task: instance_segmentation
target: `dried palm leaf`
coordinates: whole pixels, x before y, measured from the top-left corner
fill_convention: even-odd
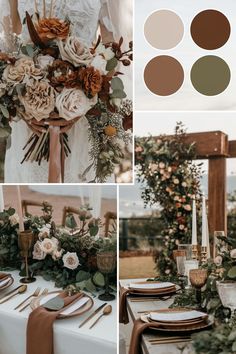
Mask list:
[[[38,46],[43,49],[47,47],[43,41],[41,39],[36,30],[32,20],[31,17],[27,11],[26,12],[26,20],[28,29],[30,36],[30,37],[33,43],[37,46]]]

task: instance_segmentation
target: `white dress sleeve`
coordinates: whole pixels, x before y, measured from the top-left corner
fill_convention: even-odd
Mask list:
[[[13,34],[10,12],[10,8],[9,1],[7,0],[0,0],[0,49],[3,51],[9,51],[11,50],[12,32]]]

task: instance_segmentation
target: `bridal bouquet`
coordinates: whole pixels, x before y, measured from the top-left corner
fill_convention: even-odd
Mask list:
[[[131,101],[124,100],[126,96],[123,83],[119,76],[118,66],[122,64],[126,66],[131,64],[132,58],[132,41],[127,51],[122,51],[121,47],[123,42],[122,37],[118,43],[114,42],[103,44],[100,37],[95,45],[90,48],[84,44],[81,39],[71,34],[69,19],[62,20],[53,17],[51,12],[49,17],[40,17],[38,13],[32,17],[26,12],[26,21],[32,43],[21,44],[19,52],[15,55],[0,54],[0,136],[5,136],[10,133],[10,120],[17,117],[24,120],[33,132],[24,148],[26,152],[23,161],[35,161],[40,165],[43,160],[49,161],[49,182],[58,182],[63,179],[64,159],[71,153],[67,133],[82,116],[86,116],[90,126],[91,154],[91,164],[84,174],[85,179],[89,168],[93,167],[96,172],[95,182],[104,182],[108,176],[112,174],[115,166],[123,157],[123,144],[131,144],[131,133],[123,128],[124,121],[132,115]]]

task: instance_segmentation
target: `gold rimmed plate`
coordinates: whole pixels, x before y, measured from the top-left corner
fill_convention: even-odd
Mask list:
[[[62,312],[58,315],[58,319],[69,318],[82,315],[83,314],[88,311],[93,307],[94,303],[93,299],[88,295],[84,293],[84,296],[71,304],[65,307]],[[30,305],[32,310],[34,310],[48,301],[62,293],[62,291],[54,291],[42,296],[40,296],[32,300]]]
[[[177,285],[169,289],[165,289],[165,288],[158,291],[139,291],[127,288],[128,289],[131,291],[128,293],[134,295],[139,296],[152,296],[150,297],[157,296],[164,296],[173,295],[178,291],[180,290],[180,287]]]
[[[10,274],[8,277],[7,276],[5,280],[4,278],[1,282],[0,280],[0,291],[1,291],[11,286],[14,282],[14,280],[12,276]]]

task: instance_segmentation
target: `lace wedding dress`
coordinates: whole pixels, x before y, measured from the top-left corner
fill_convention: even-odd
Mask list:
[[[115,39],[119,33],[115,33],[115,27],[113,23],[111,12],[111,4],[117,4],[117,0],[56,0],[53,14],[61,18],[68,16],[72,23],[72,32],[84,41],[87,45],[91,45],[95,41],[99,23],[109,32],[113,33]],[[39,167],[37,163],[25,162],[21,164],[24,154],[22,149],[29,137],[30,131],[24,121],[20,121],[12,124],[11,148],[7,150],[5,162],[5,183],[47,183],[48,179],[48,163],[44,161]],[[85,117],[82,117],[73,127],[68,133],[71,152],[70,156],[66,158],[65,169],[65,183],[85,183],[94,179],[96,171],[90,170],[86,176],[86,180],[82,178],[83,171],[90,165],[89,151],[90,149],[88,138],[88,123]],[[26,10],[32,15],[35,9],[33,0],[18,0],[18,7],[22,22],[24,20]],[[27,30],[23,27],[23,38],[28,38],[27,34]],[[41,11],[42,1],[37,1],[39,10]],[[50,0],[46,0],[49,9]],[[112,178],[106,182],[114,182]],[[5,0],[0,0],[1,11],[2,9],[1,2]]]

